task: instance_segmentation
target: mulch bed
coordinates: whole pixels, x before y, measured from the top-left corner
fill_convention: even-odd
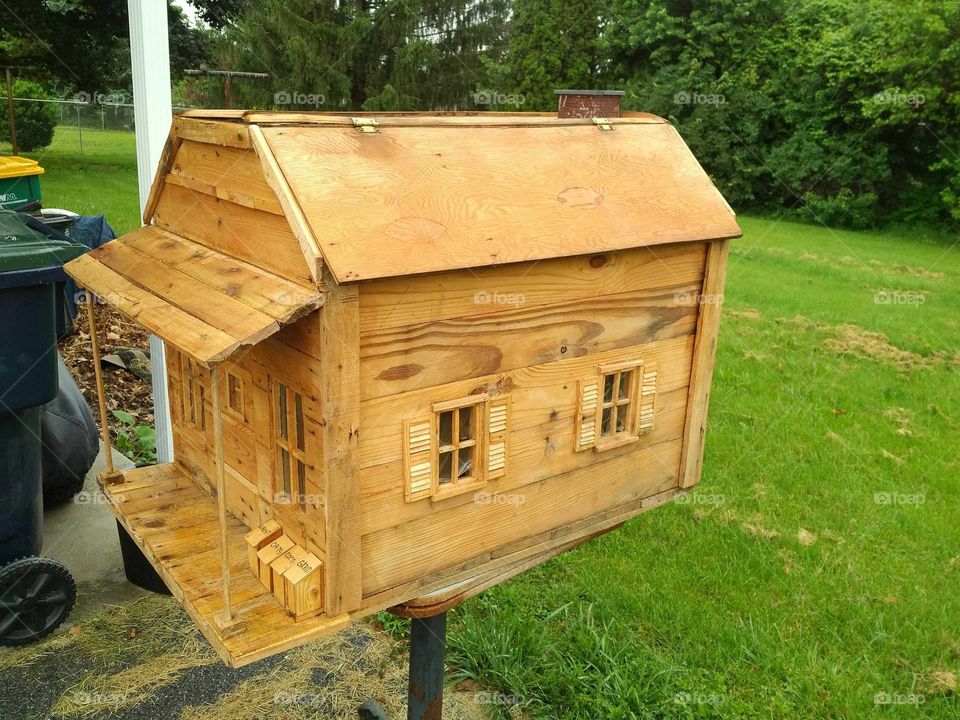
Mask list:
[[[150,383],[125,370],[104,366],[104,380],[111,435],[115,439],[118,423],[112,414],[112,410],[123,410],[133,415],[139,424],[154,425],[152,389]],[[92,357],[86,306],[81,304],[78,309],[74,333],[61,341],[59,348],[66,365],[77,382],[99,425],[95,372]],[[125,318],[109,306],[97,304],[95,308],[95,318],[102,357],[123,348],[136,348],[149,354],[149,335],[139,326]]]

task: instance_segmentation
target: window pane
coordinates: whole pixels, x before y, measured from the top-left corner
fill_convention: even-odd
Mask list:
[[[603,403],[609,403],[613,401],[614,383],[614,374],[604,376],[604,390]]]
[[[439,461],[439,483],[449,483],[452,479],[451,470],[452,472],[452,451],[450,452],[445,452],[440,454]]]
[[[629,403],[622,405],[617,409],[616,433],[624,432],[628,429],[625,424],[626,420],[629,416]]]
[[[626,371],[621,374],[618,395],[618,399],[626,399],[629,397],[629,393],[633,371]]]
[[[285,385],[280,383],[277,389],[277,400],[278,404],[277,409],[278,426],[280,439],[288,440],[287,396],[287,390]]]
[[[441,446],[447,446],[452,444],[453,411],[448,411],[440,413],[439,422],[439,442]]]
[[[304,450],[305,446],[303,417],[302,400],[302,396],[299,394],[294,394],[295,406],[295,418],[296,444],[298,449]]]
[[[189,413],[189,421],[193,424],[196,420],[194,389],[194,381],[191,374],[187,379],[187,401]]]
[[[612,408],[605,408],[602,412],[601,432],[601,436],[609,436],[612,432],[611,428],[612,416]]]
[[[459,425],[458,433],[459,435],[459,441],[471,440],[473,436],[473,418],[476,406],[467,407],[460,408]]]
[[[306,479],[305,474],[306,470],[303,462],[297,459],[297,489],[296,489],[299,506],[301,510],[305,509],[306,501]]]
[[[291,494],[291,482],[290,459],[288,451],[283,448],[279,448],[279,459],[282,482],[282,492],[288,496]]]
[[[458,471],[457,478],[460,479],[472,476],[474,447],[472,446],[467,448],[460,448],[458,455]]]
[[[228,374],[228,399],[229,407],[238,413],[242,413],[242,403],[241,382],[239,378],[231,374]]]

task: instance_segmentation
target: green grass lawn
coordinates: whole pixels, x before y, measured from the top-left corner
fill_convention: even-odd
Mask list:
[[[960,718],[960,700],[951,686],[960,674],[960,253],[945,236],[853,232],[747,217],[732,252],[712,401],[703,482],[685,501],[645,514],[617,530],[477,598],[451,613],[450,662],[458,676],[473,678],[491,692],[492,709],[517,716],[593,720],[637,718]],[[119,233],[139,224],[133,135],[84,131],[85,153],[79,153],[75,137],[59,132],[54,146],[41,154],[45,202],[86,213],[103,212]]]
[[[52,145],[40,151],[21,154],[38,160],[46,172],[40,177],[43,202],[46,207],[60,207],[85,215],[103,214],[119,235],[140,226],[135,140],[133,132],[89,130],[84,129],[82,134],[83,148],[81,153],[79,133],[75,127],[57,127]],[[0,152],[9,152],[9,145],[0,146]]]
[[[521,701],[529,716],[548,718],[960,718],[960,700],[950,688],[960,671],[960,254],[941,238],[841,231],[763,219],[741,218],[745,234],[732,251],[710,417],[703,482],[685,502],[657,510],[470,602],[452,614],[451,655],[459,673],[499,692],[504,702]]]

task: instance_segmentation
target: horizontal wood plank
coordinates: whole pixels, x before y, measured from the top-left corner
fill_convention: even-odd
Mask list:
[[[297,240],[283,217],[227,201],[210,195],[167,183],[162,193],[154,215],[154,222],[161,227],[198,243],[245,261],[288,279],[310,286],[315,286]]]
[[[672,287],[702,282],[706,250],[706,243],[684,243],[575,257],[544,260],[534,265],[518,264],[399,278],[386,278],[362,285],[360,296],[360,329],[364,335],[400,327],[479,315],[515,307],[536,307],[654,288]]]
[[[637,291],[544,306],[522,306],[485,315],[433,322],[367,334],[361,337],[361,396],[364,400],[535,365],[692,334],[696,328],[697,306],[683,300],[699,291],[700,284],[685,284],[676,287]]]

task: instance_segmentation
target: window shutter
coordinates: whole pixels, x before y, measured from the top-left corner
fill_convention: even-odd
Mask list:
[[[595,446],[597,438],[597,412],[599,405],[599,385],[597,381],[580,381],[578,385],[578,404],[575,429],[576,435],[576,451],[583,451]]]
[[[509,402],[507,398],[490,400],[489,406],[488,425],[488,448],[487,479],[492,480],[506,475],[507,437]]]
[[[657,380],[658,372],[656,363],[647,363],[642,369],[642,381],[640,393],[640,412],[638,428],[638,434],[642,435],[651,432],[654,426],[655,403],[657,391]]]
[[[432,493],[433,469],[433,452],[434,438],[432,417],[411,420],[405,420],[403,433],[404,443],[405,497],[406,502],[412,502],[430,497]]]

